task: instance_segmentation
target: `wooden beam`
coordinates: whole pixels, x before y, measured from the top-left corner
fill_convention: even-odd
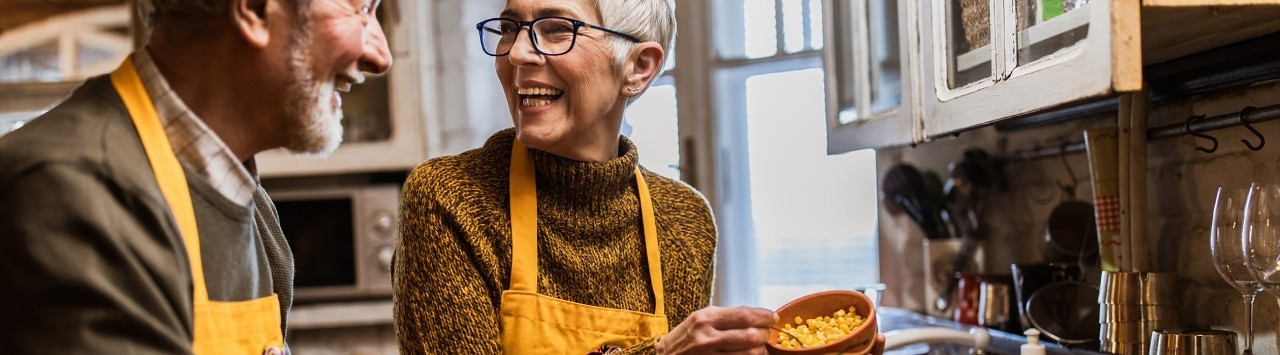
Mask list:
[[[1133,92],[1141,89],[1143,80],[1142,71],[1142,57],[1141,6],[1138,0],[1111,0],[1112,65],[1112,84],[1115,92]]]
[[[1232,6],[1255,5],[1279,5],[1280,1],[1274,0],[1143,0],[1141,5],[1149,7],[1193,7],[1216,6]]]

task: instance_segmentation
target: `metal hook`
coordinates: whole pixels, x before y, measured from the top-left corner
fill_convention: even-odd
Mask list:
[[[1198,116],[1193,116],[1189,117],[1184,124],[1186,131],[1191,135],[1199,138],[1206,139],[1212,142],[1212,146],[1208,148],[1201,147],[1197,145],[1195,149],[1205,153],[1214,153],[1218,147],[1218,140],[1215,138],[1206,134],[1195,131],[1190,126],[1191,122],[1195,120],[1204,119],[1205,115],[1200,115]]]
[[[1078,181],[1071,166],[1068,162],[1066,155],[1066,149],[1069,144],[1068,142],[1064,142],[1060,145],[1059,156],[1071,179],[1071,184],[1067,186],[1063,186],[1064,191],[1070,198],[1074,198],[1076,188],[1078,184]]]
[[[1247,106],[1242,108],[1239,114],[1242,125],[1252,132],[1255,136],[1259,138],[1259,142],[1256,147],[1246,139],[1239,140],[1246,145],[1251,151],[1258,151],[1262,149],[1265,144],[1265,137],[1257,130],[1251,126],[1245,117],[1257,109],[1252,106]]]

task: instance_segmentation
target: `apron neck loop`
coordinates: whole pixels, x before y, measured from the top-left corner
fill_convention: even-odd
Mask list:
[[[526,147],[517,139],[513,139],[509,177],[509,188],[512,241],[512,256],[510,290],[537,293],[538,266],[536,177],[531,155]],[[642,218],[642,228],[645,239],[646,257],[655,304],[655,315],[665,316],[664,289],[656,226],[650,190],[637,164],[635,174]]]

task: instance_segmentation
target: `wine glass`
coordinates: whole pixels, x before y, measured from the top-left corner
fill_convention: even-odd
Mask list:
[[[1257,294],[1262,291],[1262,286],[1245,261],[1243,233],[1244,214],[1248,190],[1241,188],[1225,188],[1219,187],[1214,201],[1210,231],[1210,250],[1213,263],[1220,276],[1241,294],[1248,311],[1248,322],[1244,353],[1251,354],[1253,339],[1253,327],[1254,305]]]

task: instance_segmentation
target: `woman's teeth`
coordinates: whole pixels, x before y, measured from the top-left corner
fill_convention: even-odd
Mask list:
[[[517,88],[517,93],[520,97],[521,106],[531,106],[533,107],[549,105],[556,100],[563,94],[563,90],[552,88]]]
[[[554,100],[541,99],[529,98],[525,98],[521,100],[522,106],[533,106],[531,107],[543,106],[551,104]]]

